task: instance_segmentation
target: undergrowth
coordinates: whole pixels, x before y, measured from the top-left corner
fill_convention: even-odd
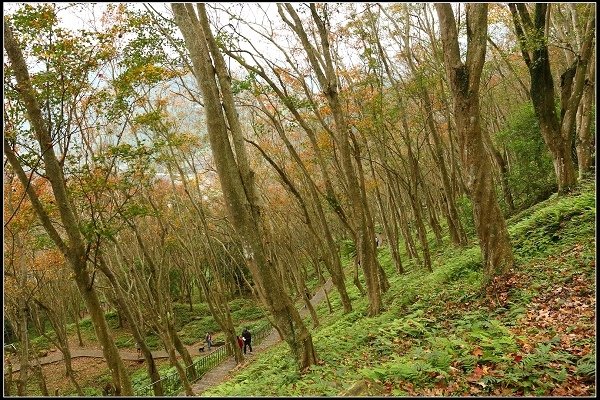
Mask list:
[[[339,297],[335,291],[331,291],[330,298],[335,311],[330,315],[324,302],[317,307],[321,325],[311,333],[320,362],[303,373],[299,372],[287,345],[281,343],[260,354],[257,359],[226,382],[202,393],[207,396],[332,396],[340,395],[447,396],[491,395],[496,396],[551,396],[574,395],[593,396],[595,392],[595,189],[594,183],[584,183],[580,192],[564,197],[554,196],[508,220],[516,266],[503,277],[498,293],[490,294],[480,290],[483,283],[481,254],[477,245],[462,249],[449,246],[435,249],[434,272],[428,273],[411,263],[406,263],[407,274],[399,275],[393,271],[389,255],[382,250],[380,260],[388,274],[391,287],[384,296],[385,311],[374,317],[366,317],[367,301],[349,279],[347,286],[354,310],[343,315]],[[346,248],[342,259],[349,266],[351,249]],[[361,382],[366,383],[358,392],[352,392]]]

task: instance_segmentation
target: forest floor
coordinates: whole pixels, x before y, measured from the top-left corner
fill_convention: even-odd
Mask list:
[[[101,348],[94,342],[88,340],[86,345],[80,347],[75,335],[69,339],[72,356],[72,363],[73,369],[76,373],[78,382],[82,388],[91,387],[97,387],[98,377],[106,374],[106,365]],[[242,364],[236,365],[232,357],[227,359],[216,367],[212,369],[193,385],[194,394],[198,394],[210,387],[221,383],[227,379],[230,374],[250,364],[261,351],[277,343],[281,340],[276,330],[272,330],[262,341],[253,347],[253,352],[247,354],[246,358]],[[58,395],[71,393],[72,382],[65,375],[63,354],[54,347],[39,359],[50,395]],[[132,374],[140,369],[144,362],[143,358],[139,357],[136,350],[126,349],[120,349],[119,352],[128,370]],[[206,345],[203,340],[186,347],[192,357],[208,355],[218,348],[214,347],[209,351],[200,352],[199,348]],[[151,351],[158,368],[169,366],[168,355],[164,350]],[[311,304],[315,306],[324,299],[324,290],[331,290],[332,285],[331,278],[317,291],[311,300]],[[13,379],[18,379],[20,367],[16,355],[6,357],[6,361],[10,362],[13,373]],[[305,317],[309,311],[305,308],[301,308],[300,314]],[[37,360],[29,360],[33,365],[37,365]],[[5,364],[4,371],[8,370]],[[88,393],[93,395],[98,393]]]
[[[430,242],[434,263],[434,273],[426,273],[413,261],[403,259],[406,274],[396,274],[386,247],[380,249],[379,258],[388,275],[391,287],[384,295],[385,308],[379,316],[366,316],[367,300],[349,280],[347,287],[353,306],[353,312],[343,314],[339,294],[334,289],[328,295],[334,310],[331,314],[326,305],[318,302],[322,295],[319,291],[313,299],[319,317],[320,327],[310,329],[319,362],[306,371],[299,372],[288,347],[277,335],[256,346],[255,351],[238,367],[230,365],[228,360],[194,384],[194,392],[203,396],[239,397],[258,396],[596,396],[596,225],[595,184],[589,184],[574,195],[551,198],[507,220],[515,257],[515,267],[493,282],[494,290],[484,284],[479,246],[474,242],[463,248],[457,248],[446,242],[437,245],[434,237]],[[100,358],[77,358],[72,361],[81,386],[97,387],[98,380],[107,379],[105,361]],[[68,392],[69,383],[59,362],[43,366],[50,394],[58,387]],[[144,367],[136,361],[124,361],[132,374]],[[159,368],[168,366],[168,359],[159,359]],[[307,326],[311,324],[310,317],[303,312]],[[350,259],[344,259],[351,269]]]
[[[554,196],[507,220],[515,258],[515,267],[486,286],[479,247],[474,241],[465,248],[457,248],[446,242],[436,246],[435,238],[430,242],[434,258],[434,273],[426,273],[411,261],[403,263],[408,273],[397,275],[385,248],[379,254],[382,265],[388,274],[391,286],[384,296],[385,308],[379,316],[366,316],[367,301],[350,282],[347,286],[354,310],[344,315],[335,289],[330,295],[334,311],[331,315],[323,305],[317,308],[321,325],[311,331],[319,362],[307,371],[299,371],[286,344],[276,344],[257,355],[250,365],[237,371],[222,384],[209,388],[201,395],[226,397],[245,396],[501,396],[596,396],[596,225],[595,186],[593,182],[585,185],[580,191],[564,197]]]

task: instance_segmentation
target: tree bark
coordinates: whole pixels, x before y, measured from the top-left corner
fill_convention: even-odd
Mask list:
[[[145,342],[141,331],[134,317],[130,307],[126,300],[126,296],[123,291],[115,275],[106,264],[102,255],[99,258],[98,267],[108,279],[115,293],[115,298],[119,305],[119,307],[124,314],[129,322],[129,327],[133,337],[145,360],[147,365],[148,374],[153,384],[153,391],[155,396],[163,396],[164,394],[158,370],[150,349],[148,347]]]
[[[577,137],[576,146],[578,165],[579,179],[582,179],[589,174],[593,166],[592,150],[595,148],[595,141],[591,129],[593,112],[595,101],[595,58],[591,57],[588,75],[585,84],[583,96],[579,106],[577,121]]]
[[[62,167],[54,151],[53,142],[30,80],[29,73],[22,52],[15,39],[9,24],[4,23],[4,47],[13,68],[22,99],[25,105],[28,120],[34,131],[42,152],[42,157],[46,175],[49,180],[61,220],[62,226],[68,238],[68,246],[64,241],[52,223],[35,193],[28,185],[28,179],[6,138],[4,138],[5,152],[10,163],[17,173],[24,187],[28,188],[27,192],[35,211],[46,231],[70,264],[73,270],[78,288],[88,308],[97,337],[101,344],[106,361],[110,370],[117,393],[123,395],[133,395],[130,378],[120,357],[109,330],[93,284],[93,277],[89,276],[87,269],[87,260],[86,247],[80,234],[78,220],[68,194]]]
[[[351,147],[352,132],[341,106],[339,91],[339,82],[333,62],[330,43],[328,37],[329,33],[325,21],[319,16],[314,4],[310,5],[312,19],[316,24],[321,53],[317,53],[317,48],[311,44],[299,18],[291,4],[278,5],[279,13],[283,20],[296,34],[301,41],[322,90],[332,111],[335,128],[335,139],[339,153],[343,173],[341,177],[346,190],[352,212],[350,221],[357,250],[357,256],[364,273],[369,301],[368,314],[372,316],[381,313],[382,301],[381,297],[385,286],[385,275],[382,276],[376,253],[374,239],[375,235],[374,224],[366,199],[364,189],[364,180],[359,176],[360,170],[358,163],[353,163],[353,158],[358,159],[357,154],[353,154]],[[292,22],[286,17],[284,9],[293,20]],[[358,152],[358,147],[354,146],[354,152]]]
[[[440,23],[440,27],[444,53],[444,61],[454,101],[454,111],[464,173],[467,188],[472,199],[475,224],[484,262],[484,270],[488,280],[500,275],[513,266],[513,256],[507,227],[496,198],[491,173],[491,164],[484,147],[480,123],[479,94],[480,77],[485,58],[487,31],[487,4],[470,4],[466,5],[467,19],[467,47],[466,64],[461,61],[459,49],[457,28],[451,6],[447,4],[435,4]]]
[[[295,354],[299,367],[303,370],[317,361],[311,336],[289,296],[285,292],[282,282],[275,275],[270,261],[267,257],[267,250],[261,236],[263,229],[260,212],[251,171],[243,155],[245,151],[236,138],[235,153],[230,144],[227,127],[231,127],[233,136],[241,136],[241,132],[235,128],[240,126],[233,106],[233,97],[227,82],[228,78],[223,59],[210,29],[204,4],[198,4],[198,17],[191,5],[171,3],[175,21],[182,33],[193,63],[197,83],[203,93],[209,139],[227,208],[235,228],[242,239],[245,259],[259,290],[259,296],[272,315],[277,328]],[[221,104],[221,98],[224,103],[228,103],[224,114]]]
[[[557,115],[554,101],[555,97],[554,83],[550,67],[546,28],[548,9],[548,3],[536,3],[534,16],[532,21],[525,4],[508,3],[521,49],[522,56],[529,70],[531,78],[531,96],[535,111],[544,140],[552,155],[554,168],[557,180],[559,194],[569,193],[574,187],[577,181],[577,175],[572,156],[571,148],[577,110],[582,96],[587,66],[592,50],[595,18],[594,13],[590,13],[586,23],[585,38],[575,61],[561,76],[561,115]],[[535,43],[532,49],[531,43]]]

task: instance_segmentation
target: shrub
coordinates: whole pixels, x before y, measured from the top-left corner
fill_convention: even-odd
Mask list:
[[[220,328],[212,316],[208,316],[201,319],[192,321],[185,325],[179,332],[180,337],[183,343],[190,345],[202,340],[204,340],[206,333],[210,331],[213,332],[220,330]]]
[[[496,136],[496,142],[508,151],[510,164],[508,179],[516,209],[523,209],[549,197],[556,189],[556,180],[551,156],[544,142],[532,104],[528,102],[510,116],[504,128]],[[504,201],[503,196],[498,196],[500,202]]]

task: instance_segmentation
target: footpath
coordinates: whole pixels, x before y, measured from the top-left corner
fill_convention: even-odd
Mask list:
[[[258,344],[253,347],[253,353],[246,353],[244,363],[237,366],[233,356],[229,357],[220,364],[203,375],[200,380],[196,382],[192,385],[192,389],[195,395],[199,395],[209,388],[217,385],[223,382],[232,374],[238,371],[251,362],[261,352],[275,344],[279,343],[281,339],[278,332],[273,328],[269,334]],[[325,291],[329,292],[333,285],[330,278],[315,294],[311,299],[311,303],[314,307],[321,302],[325,297]],[[307,308],[303,307],[299,312],[302,317],[305,317],[309,312]],[[260,394],[247,393],[248,396],[258,395]],[[185,392],[181,392],[178,396],[185,396]]]
[[[104,355],[102,351],[98,349],[71,349],[71,358],[74,359],[79,357],[100,358],[104,358]],[[53,350],[52,354],[39,358],[40,364],[42,365],[60,362],[64,360],[63,353],[57,350]],[[202,355],[208,355],[217,349],[213,347],[211,350],[200,353],[198,348],[205,345],[205,341],[201,341],[195,344],[186,346],[191,357]],[[144,356],[138,355],[137,351],[125,350],[120,350],[119,353],[123,360],[134,361],[140,361],[144,360]],[[153,359],[169,358],[167,352],[163,350],[151,351]],[[20,371],[20,364],[13,364],[12,369],[13,373]],[[30,361],[30,363],[37,365],[35,359]]]
[[[264,350],[281,341],[281,339],[277,331],[273,328],[269,334],[259,343],[253,346],[253,352],[245,355],[245,359],[242,365],[237,365],[233,356],[229,357],[214,368],[203,375],[201,379],[193,384],[192,388],[196,396],[211,387],[221,383],[232,373],[242,368],[253,360],[257,354]],[[81,357],[104,358],[102,351],[98,349],[71,349],[71,359]],[[325,291],[329,292],[333,285],[330,278],[315,294],[311,299],[311,303],[314,307],[321,302],[325,297]],[[41,365],[61,362],[64,358],[60,351],[56,350],[49,355],[38,358]],[[199,353],[199,347],[204,346],[204,340],[195,344],[186,347],[192,357],[200,355],[208,355],[217,349],[213,347],[210,351]],[[125,350],[120,350],[119,352],[123,360],[136,361],[142,361],[144,357],[138,356],[137,351]],[[153,359],[168,358],[167,352],[163,350],[152,351]],[[308,313],[308,309],[304,306],[299,312],[302,317],[306,317]],[[12,369],[13,373],[20,370],[20,364],[13,364]],[[184,392],[179,395],[185,396]],[[34,359],[32,363],[36,363]]]

